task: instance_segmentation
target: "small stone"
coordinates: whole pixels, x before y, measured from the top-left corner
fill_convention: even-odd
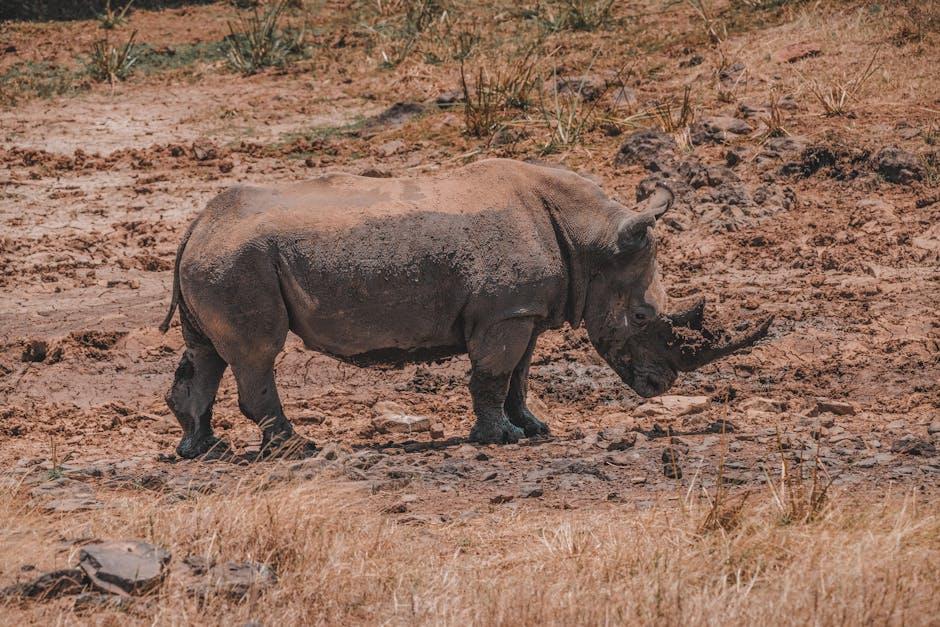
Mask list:
[[[490,499],[490,503],[495,504],[503,504],[514,500],[514,496],[510,494],[501,493],[494,496]]]
[[[360,172],[360,176],[368,177],[373,178],[391,178],[392,174],[386,170],[380,168],[376,168],[368,168]]]
[[[196,141],[192,144],[191,151],[194,158],[198,161],[206,161],[218,158],[218,150],[212,142],[206,139],[201,139]]]
[[[793,63],[808,58],[820,55],[822,51],[822,47],[818,42],[806,41],[790,44],[774,52],[771,58],[778,63]]]
[[[489,471],[491,472],[486,473],[483,478],[483,481],[490,481],[496,479],[498,476],[498,472],[494,471]]]
[[[714,433],[731,433],[735,431],[735,426],[729,421],[721,419],[708,424],[707,431]]]
[[[465,101],[463,90],[451,90],[441,93],[435,100],[435,104],[440,108],[451,108]]]
[[[638,415],[645,416],[655,416],[659,415],[682,416],[701,412],[709,406],[709,398],[706,396],[687,396],[665,395],[657,398],[640,406],[635,410]]]
[[[520,487],[520,496],[523,498],[535,498],[542,497],[544,493],[543,489],[539,486],[535,485],[524,485]]]
[[[406,146],[403,140],[392,140],[381,145],[378,149],[379,154],[384,157],[390,157],[399,152]]]
[[[831,413],[837,415],[855,415],[856,409],[854,405],[848,402],[820,398],[816,400],[816,405],[809,415],[814,416],[824,413]]]
[[[48,345],[46,341],[42,340],[28,340],[25,345],[21,357],[21,361],[36,363],[43,362],[46,358],[48,350]]]
[[[776,413],[780,413],[786,410],[787,406],[786,402],[781,400],[762,397],[752,397],[744,401],[741,405],[742,409],[747,410],[755,410],[763,412]]]
[[[631,455],[623,452],[615,452],[604,457],[606,463],[617,466],[630,466],[636,459],[635,454]]]
[[[385,433],[413,433],[426,431],[430,430],[431,423],[429,417],[404,414],[381,414],[374,419],[373,426],[379,431]]]
[[[409,511],[409,506],[413,503],[419,500],[418,496],[413,494],[407,494],[400,497],[398,501],[387,507],[383,511],[387,513],[405,513]]]
[[[70,497],[51,500],[43,504],[43,509],[49,512],[64,513],[72,513],[100,509],[104,507],[103,503],[92,497],[82,496]]]
[[[333,442],[329,442],[322,447],[317,453],[316,457],[320,459],[324,459],[328,461],[332,461],[345,458],[348,454],[348,451],[344,450],[343,445]]]
[[[45,573],[27,583],[19,583],[8,586],[0,590],[0,600],[15,598],[36,598],[45,600],[67,595],[78,594],[88,588],[89,582],[83,570],[79,569],[63,569]]]
[[[893,183],[904,184],[923,179],[924,175],[923,168],[918,157],[912,153],[893,146],[887,146],[880,150],[873,159],[873,164],[876,171],[886,180]]]
[[[636,485],[641,485],[647,483],[647,478],[644,474],[630,477],[631,484]]]
[[[429,428],[430,434],[431,439],[439,440],[445,438],[445,432],[443,424],[438,422],[432,422]]]
[[[940,434],[940,421],[933,421],[927,428],[927,432],[931,435]]]
[[[932,442],[909,435],[901,438],[894,442],[891,448],[891,452],[915,456],[922,456],[929,457],[937,454],[937,450]]]
[[[253,589],[260,590],[271,586],[277,581],[273,572],[267,565],[254,562],[227,562],[210,568],[206,574],[206,582],[201,585],[197,585],[190,588],[190,593],[200,598],[204,598],[213,592],[224,595],[233,600],[240,600],[247,596]]]
[[[676,447],[670,446],[663,449],[662,455],[663,469],[664,475],[668,478],[677,479],[681,479],[682,475],[682,471],[680,463],[682,452]]]
[[[691,138],[694,144],[715,143],[724,143],[733,140],[735,136],[748,135],[753,130],[749,124],[743,120],[728,116],[711,116],[702,119],[694,124],[691,131]]]
[[[855,462],[854,466],[861,468],[869,468],[873,467],[878,463],[876,457],[868,457]]]
[[[234,163],[231,160],[227,159],[226,160],[220,161],[218,165],[218,168],[221,173],[228,173],[232,171],[234,167]]]
[[[610,440],[607,446],[607,451],[622,451],[631,448],[636,444],[637,438],[637,434],[634,432],[625,432],[620,436]]]
[[[163,549],[141,541],[130,540],[104,542],[85,546],[79,553],[79,565],[85,572],[95,586],[107,592],[122,595],[146,593],[160,584],[165,574],[165,566],[170,560],[170,553]]]
[[[619,164],[645,164],[652,158],[666,154],[671,154],[675,151],[677,146],[674,138],[669,135],[654,129],[644,129],[631,133],[621,145],[615,160]]]

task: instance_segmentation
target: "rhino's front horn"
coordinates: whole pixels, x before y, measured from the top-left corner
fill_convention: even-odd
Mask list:
[[[679,309],[676,313],[667,315],[673,326],[686,327],[701,330],[704,317],[705,299],[700,297],[683,300],[679,305]]]
[[[710,341],[701,346],[689,351],[683,351],[682,357],[677,365],[680,371],[691,371],[702,367],[707,364],[751,345],[767,335],[770,326],[773,321],[772,315],[760,322],[754,329],[739,336],[719,344]]]

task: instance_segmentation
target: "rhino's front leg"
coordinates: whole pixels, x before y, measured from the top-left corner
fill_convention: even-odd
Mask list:
[[[501,321],[476,331],[467,344],[472,368],[470,388],[476,422],[470,434],[470,440],[482,443],[514,443],[525,435],[523,430],[512,424],[505,410],[505,404],[514,370],[526,352],[532,334],[534,323],[528,317]]]
[[[513,371],[507,396],[504,405],[505,410],[511,423],[524,430],[526,437],[541,435],[548,435],[550,430],[547,424],[537,418],[528,408],[526,403],[527,395],[527,382],[532,355],[536,344],[537,335],[533,334],[528,347],[520,362]]]

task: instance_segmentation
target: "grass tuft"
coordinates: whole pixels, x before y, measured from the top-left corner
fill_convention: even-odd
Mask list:
[[[230,35],[229,39],[228,60],[236,70],[246,75],[255,74],[265,68],[284,64],[289,54],[303,49],[305,33],[305,27],[292,36],[288,36],[279,26],[289,0],[275,0],[262,11],[256,6],[248,16],[239,16],[237,26],[230,21],[228,24]]]
[[[137,60],[134,43],[137,33],[135,29],[123,46],[114,46],[107,37],[98,40],[93,43],[90,59],[87,68],[89,73],[96,81],[107,81],[112,85],[119,80],[123,80],[129,74],[131,69]]]

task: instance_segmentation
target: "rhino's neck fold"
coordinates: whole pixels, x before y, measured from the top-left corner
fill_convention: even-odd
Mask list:
[[[588,278],[585,260],[583,255],[565,227],[565,222],[559,215],[557,210],[550,201],[544,200],[543,204],[549,216],[563,260],[567,269],[567,296],[564,311],[566,320],[572,328],[577,328],[582,322],[586,302]]]

